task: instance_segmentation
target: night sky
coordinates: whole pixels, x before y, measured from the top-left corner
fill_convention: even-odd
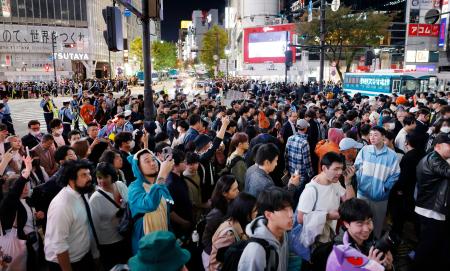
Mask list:
[[[178,32],[181,20],[191,20],[192,12],[194,10],[208,10],[214,8],[219,8],[219,18],[224,17],[224,9],[226,0],[164,0],[164,20],[161,24],[162,32],[162,40],[177,41],[178,39]],[[386,8],[385,3],[396,1],[392,0],[370,0],[370,4],[368,0],[341,0],[341,3],[351,7],[355,10],[364,10],[368,8],[377,10],[396,9],[403,9],[406,2],[402,2],[397,5]],[[331,0],[326,1],[331,3]],[[290,2],[295,0],[289,0]],[[309,2],[308,0],[304,2]]]
[[[225,0],[164,0],[164,19],[161,24],[161,34],[163,40],[176,41],[178,40],[178,31],[180,27],[180,20],[191,20],[193,10],[207,10],[215,8],[219,8],[219,17],[224,15]]]

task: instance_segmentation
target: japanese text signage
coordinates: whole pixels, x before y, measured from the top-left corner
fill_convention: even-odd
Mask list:
[[[359,84],[364,85],[367,87],[384,88],[389,87],[390,85],[390,79],[388,78],[379,78],[373,77],[375,78],[359,78]]]
[[[438,24],[434,25],[428,24],[408,24],[408,34],[409,36],[428,37],[438,37],[439,35],[440,25]]]
[[[0,52],[27,52],[31,51],[39,53],[40,52],[48,52],[52,50],[52,43],[53,41],[58,48],[62,48],[64,44],[76,44],[75,49],[82,50],[88,50],[88,29],[84,28],[55,27],[39,26],[9,25],[0,25]]]
[[[438,46],[442,48],[445,46],[446,37],[447,33],[447,18],[443,18],[441,19],[440,28],[439,39]]]

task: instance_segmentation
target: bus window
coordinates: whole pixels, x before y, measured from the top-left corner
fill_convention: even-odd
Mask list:
[[[399,80],[393,80],[392,91],[394,93],[398,93],[400,90],[400,85],[401,81]]]
[[[402,82],[402,87],[400,91],[400,94],[408,94],[410,95],[416,93],[420,88],[420,80],[412,79],[404,79]]]

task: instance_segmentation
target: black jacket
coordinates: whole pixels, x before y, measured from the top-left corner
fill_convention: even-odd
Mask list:
[[[128,185],[133,181],[136,179],[136,178],[133,173],[131,165],[128,161],[127,159],[129,155],[129,154],[123,151],[119,150],[121,156],[123,161],[123,164],[121,169],[123,172]]]
[[[418,164],[424,155],[423,151],[416,149],[412,149],[405,154],[402,158],[400,162],[400,175],[398,180],[393,187],[393,191],[401,191],[408,197],[413,197],[415,187],[417,182],[416,169]]]
[[[417,193],[416,206],[437,212],[441,214],[448,214],[448,201],[450,174],[450,166],[435,150],[425,156],[419,163],[417,167]]]
[[[34,147],[40,143],[40,140],[31,134],[29,132],[27,135],[23,136],[21,140],[22,140],[22,145],[25,147],[29,146],[27,147],[31,150]]]
[[[21,176],[18,180],[15,181],[12,187],[7,194],[0,204],[0,219],[3,231],[8,230],[12,228],[17,214],[17,230],[19,239],[26,240],[26,236],[23,230],[27,220],[27,213],[25,208],[20,201],[21,195],[25,185],[29,181]]]
[[[286,144],[289,137],[293,135],[295,131],[292,130],[292,127],[289,121],[286,121],[283,125],[281,129],[281,133],[284,141],[284,144]]]

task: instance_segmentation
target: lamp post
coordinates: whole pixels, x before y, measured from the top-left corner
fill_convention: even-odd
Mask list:
[[[215,77],[219,76],[218,75],[219,63],[219,57],[216,53],[214,56],[213,54],[213,59],[216,63],[215,72]]]
[[[226,81],[228,84],[228,79],[229,73],[228,64],[229,56],[231,52],[231,50],[230,49],[226,49],[225,51],[226,59]]]

